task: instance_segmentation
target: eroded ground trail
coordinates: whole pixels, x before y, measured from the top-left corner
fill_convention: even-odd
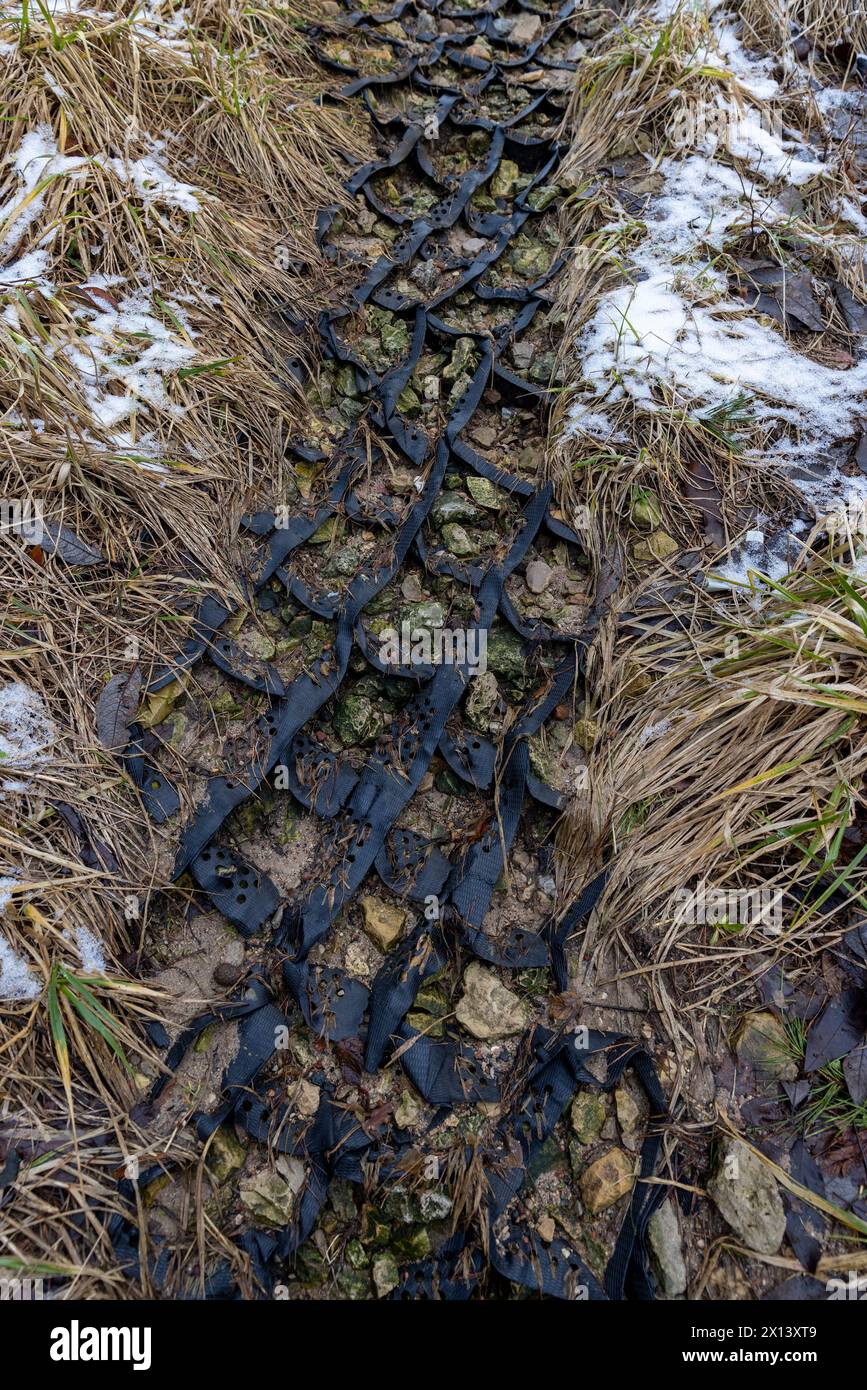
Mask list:
[[[643,1242],[646,1221],[666,1189],[632,1184],[658,1162],[665,1105],[650,1052],[589,1027],[569,986],[565,941],[598,896],[599,880],[558,924],[554,911],[552,828],[584,765],[576,716],[594,600],[579,540],[539,480],[559,327],[551,292],[559,270],[557,130],[576,63],[602,21],[540,6],[426,7],[403,3],[387,14],[335,13],[333,30],[313,31],[319,58],[335,71],[335,93],[372,120],[379,156],[349,178],[355,216],[324,208],[318,223],[326,253],[346,265],[347,300],[320,320],[326,360],[307,388],[320,433],[296,444],[285,508],[248,518],[249,605],[233,611],[211,600],[182,658],[151,683],[152,720],[130,765],[156,818],[172,818],[180,802],[169,777],[173,749],[199,771],[174,870],[196,892],[182,918],[170,912],[155,955],[156,981],[191,999],[225,986],[225,1002],[194,1018],[180,1006],[174,1034],[152,1029],[174,1075],[158,1080],[139,1117],[164,1137],[189,1120],[206,1144],[205,1226],[230,1233],[234,1247],[191,1236],[183,1214],[191,1167],[163,1161],[138,1176],[149,1216],[148,1277],[165,1291],[270,1290],[278,1280],[302,1297],[336,1286],[338,1293],[457,1297],[511,1286],[589,1299],[651,1290]],[[618,1135],[593,1093],[615,1087],[634,1106],[625,1149],[604,1141]],[[142,1274],[136,1222],[116,1219],[112,1238],[126,1268]],[[553,1130],[579,1091],[572,1143],[581,1201]],[[556,1229],[538,1184],[566,1182]]]

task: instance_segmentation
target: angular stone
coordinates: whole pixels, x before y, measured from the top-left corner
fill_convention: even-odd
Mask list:
[[[347,695],[336,707],[332,721],[335,732],[346,747],[361,743],[376,733],[380,723],[372,702],[363,695]]]
[[[615,1090],[614,1097],[617,1120],[624,1145],[629,1151],[636,1151],[640,1149],[647,1116],[647,1107],[641,1105],[633,1092],[625,1085],[620,1085]]]
[[[574,730],[575,740],[585,752],[591,751],[594,746],[599,735],[599,726],[595,720],[587,718],[582,718],[575,723]]]
[[[606,1110],[602,1097],[591,1091],[579,1091],[572,1103],[571,1112],[571,1120],[572,1128],[579,1142],[583,1144],[588,1144],[598,1137],[605,1120]]]
[[[301,1080],[296,1088],[295,1097],[295,1105],[299,1113],[305,1117],[312,1117],[316,1115],[320,1102],[320,1088],[307,1080]]]
[[[658,498],[652,493],[642,490],[636,498],[632,505],[632,517],[635,522],[649,530],[653,530],[661,526],[662,512]]]
[[[526,47],[534,43],[540,38],[542,31],[542,21],[539,16],[524,11],[513,24],[509,33],[509,37],[512,42],[521,46]]]
[[[471,476],[467,478],[466,486],[472,497],[479,505],[491,510],[499,510],[503,504],[504,498],[500,490],[488,478]]]
[[[525,583],[532,594],[541,594],[549,586],[554,570],[543,560],[537,559],[532,561],[527,565],[525,573]]]
[[[444,543],[451,554],[461,557],[473,555],[475,548],[465,529],[458,524],[447,524],[442,527],[441,532]]]
[[[442,627],[445,619],[445,612],[442,604],[436,600],[431,599],[412,604],[401,612],[401,620],[407,622],[411,628],[424,629],[432,629]]]
[[[243,1167],[246,1157],[246,1150],[236,1137],[229,1126],[223,1125],[217,1129],[208,1149],[206,1162],[217,1183],[222,1185],[237,1171]]]
[[[654,1212],[649,1221],[647,1230],[648,1242],[662,1290],[668,1297],[677,1297],[687,1290],[687,1273],[683,1255],[681,1235],[674,1202],[668,1197],[665,1202]]]
[[[372,896],[368,895],[361,898],[361,904],[364,916],[364,930],[374,943],[383,951],[387,951],[399,938],[405,919],[405,914],[403,910]]]
[[[478,1039],[487,1040],[505,1037],[522,1031],[530,1018],[526,1004],[502,984],[493,971],[473,962],[468,966],[463,979],[464,992],[457,1006],[456,1017],[466,1030]]]
[[[654,559],[661,562],[680,552],[680,546],[673,538],[664,531],[659,530],[652,532],[648,539],[637,542],[633,548],[633,553],[636,560],[640,562],[646,562]]]
[[[490,669],[509,680],[521,682],[526,673],[523,640],[512,632],[502,629],[489,633],[487,643],[487,664]]]
[[[247,1182],[241,1184],[239,1192],[241,1202],[252,1214],[257,1224],[276,1227],[286,1226],[291,1221],[296,1195],[304,1182],[304,1166],[299,1160],[293,1160],[297,1165],[297,1173],[293,1172],[289,1180],[268,1169],[264,1170]]]
[[[491,181],[491,192],[494,198],[502,197],[506,198],[510,197],[514,189],[520,173],[518,166],[515,162],[502,158],[496,172]]]
[[[613,1148],[596,1160],[583,1171],[580,1180],[580,1188],[583,1201],[591,1214],[596,1214],[608,1208],[632,1190],[634,1179],[634,1160],[621,1149]]]
[[[411,1091],[403,1091],[393,1113],[395,1122],[400,1128],[409,1128],[417,1124],[421,1117],[422,1111],[421,1105]]]
[[[743,1021],[735,1038],[735,1048],[739,1061],[748,1063],[762,1076],[771,1079],[791,1081],[797,1079],[798,1067],[791,1053],[791,1045],[783,1025],[775,1015],[767,1010],[749,1014]]]
[[[469,691],[464,708],[467,720],[470,725],[481,732],[486,732],[490,729],[491,716],[496,707],[499,696],[499,692],[495,676],[488,670],[473,677],[469,686]]]
[[[708,1191],[723,1218],[748,1248],[764,1254],[775,1254],[779,1249],[786,1229],[786,1217],[777,1183],[769,1169],[741,1140],[727,1136],[722,1145],[717,1167],[708,1184]]]
[[[373,1281],[377,1297],[382,1298],[388,1295],[399,1284],[399,1279],[397,1262],[391,1254],[386,1252],[376,1258],[373,1263],[372,1270]]]
[[[478,509],[467,497],[456,491],[444,491],[434,502],[431,507],[431,517],[434,523],[438,526],[451,522],[476,521],[479,517]]]

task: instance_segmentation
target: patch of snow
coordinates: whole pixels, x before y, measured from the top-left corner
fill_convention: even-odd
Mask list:
[[[41,697],[23,683],[15,681],[0,688],[0,773],[11,771],[18,773],[30,771],[48,761],[49,751],[56,741],[57,732]],[[26,782],[2,780],[0,787],[3,791],[20,791],[26,789]]]
[[[172,177],[154,153],[134,161],[118,158],[109,159],[108,165],[121,181],[131,186],[146,208],[161,204],[178,208],[188,213],[195,213],[201,210],[201,192],[193,186],[182,182]]]
[[[84,973],[105,976],[107,972],[106,962],[102,944],[96,936],[87,928],[79,925],[76,929],[76,944]]]
[[[44,206],[45,194],[36,191],[46,179],[67,175],[79,180],[84,176],[88,161],[84,156],[68,157],[59,154],[57,143],[49,126],[43,123],[24,135],[17,150],[9,159],[17,179],[17,186],[4,204],[0,208],[0,225],[7,229],[0,245],[0,254],[13,248],[32,224],[39,218]],[[26,206],[21,206],[27,198]]]
[[[32,1000],[40,994],[40,986],[31,973],[25,961],[17,955],[2,934],[0,934],[0,999],[11,1001]]]

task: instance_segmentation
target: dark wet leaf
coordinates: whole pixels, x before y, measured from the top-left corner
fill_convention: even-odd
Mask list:
[[[847,947],[855,954],[867,962],[867,918],[847,932],[844,941]]]
[[[781,1083],[790,1103],[792,1110],[796,1110],[806,1099],[810,1091],[810,1084],[808,1080],[803,1079],[794,1082],[784,1081]]]
[[[813,332],[823,332],[825,326],[821,308],[814,294],[812,276],[806,271],[788,273],[785,268],[774,263],[746,262],[741,265],[747,284],[760,291],[758,309],[763,312],[769,312],[780,321],[778,314],[774,313],[768,301],[775,301],[780,316],[785,315],[789,327],[795,330],[804,328]]]
[[[802,1139],[798,1139],[792,1147],[790,1158],[790,1168],[791,1176],[799,1183],[817,1195],[824,1196],[825,1188],[822,1174],[815,1160]]]
[[[87,567],[103,563],[103,557],[101,552],[80,539],[69,527],[52,522],[46,522],[43,529],[42,548],[47,555],[55,555],[71,567]]]
[[[781,1284],[770,1290],[763,1296],[762,1301],[809,1301],[826,1300],[828,1296],[826,1284],[810,1275],[795,1275],[786,1280]]]
[[[867,474],[867,432],[862,431],[854,455],[854,460],[862,473]]]
[[[821,1243],[807,1228],[807,1207],[805,1203],[786,1197],[787,1211],[786,1236],[796,1257],[803,1268],[811,1274],[815,1273],[822,1251]]]
[[[100,693],[95,705],[95,718],[97,734],[102,746],[111,750],[125,749],[129,743],[130,727],[138,708],[141,689],[141,672],[136,666],[131,673],[120,673],[112,677]]]
[[[721,498],[710,467],[701,456],[689,460],[688,468],[687,497],[701,513],[705,532],[713,545],[718,548],[723,544],[725,536],[721,510]]]
[[[855,1105],[861,1105],[867,1102],[867,1043],[863,1043],[855,1049],[843,1061],[843,1071],[849,1093]]]
[[[740,1110],[742,1121],[751,1126],[768,1126],[779,1122],[786,1116],[781,1102],[757,1096],[741,1105]]]
[[[831,1000],[811,1027],[808,1035],[804,1065],[805,1071],[812,1072],[847,1054],[864,1040],[867,1012],[864,992],[855,988],[844,991],[837,999]]]
[[[87,867],[99,870],[106,870],[113,873],[119,871],[119,866],[110,848],[101,840],[91,836],[88,827],[73,807],[61,801],[52,803],[59,814],[78,840],[81,860]]]
[[[837,300],[850,332],[862,335],[867,333],[867,306],[861,304],[847,288],[841,284],[836,284],[834,290]]]

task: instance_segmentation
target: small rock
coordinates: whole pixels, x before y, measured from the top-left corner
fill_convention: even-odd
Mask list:
[[[298,1111],[304,1117],[314,1117],[318,1111],[320,1100],[320,1088],[305,1080],[300,1080],[295,1095],[295,1104]]]
[[[475,548],[465,529],[460,524],[447,524],[440,529],[444,543],[451,554],[458,556],[468,556],[473,554]]]
[[[298,1166],[297,1173],[293,1171],[290,1181],[267,1168],[239,1187],[240,1201],[252,1214],[257,1224],[276,1227],[286,1226],[291,1221],[296,1195],[303,1185],[305,1173],[304,1166],[299,1160],[290,1160]]]
[[[444,1192],[433,1190],[422,1191],[419,1198],[419,1207],[422,1220],[429,1222],[445,1219],[451,1212],[453,1205],[452,1199]]]
[[[482,238],[472,237],[466,237],[461,240],[460,246],[463,253],[470,256],[475,257],[486,250],[488,246],[488,242]]]
[[[418,1101],[411,1091],[403,1091],[394,1111],[394,1119],[397,1126],[401,1128],[409,1128],[417,1124],[421,1117],[422,1109]]]
[[[646,1111],[636,1098],[635,1094],[624,1084],[615,1089],[614,1096],[616,1113],[622,1139],[626,1148],[632,1151],[639,1151],[646,1118]]]
[[[499,692],[495,676],[489,670],[474,676],[470,683],[469,692],[465,704],[465,713],[468,723],[480,732],[490,731],[491,717],[496,708],[499,697]]]
[[[512,42],[525,47],[535,43],[542,33],[542,21],[539,16],[524,12],[519,16],[510,29],[509,37]]]
[[[662,1290],[668,1297],[677,1297],[687,1290],[687,1274],[683,1254],[680,1230],[674,1204],[670,1197],[665,1202],[654,1212],[649,1221],[647,1230],[648,1242]]]
[[[345,746],[351,746],[361,743],[374,736],[380,726],[376,711],[371,701],[362,695],[347,695],[336,706],[332,723],[335,732]]]
[[[680,548],[677,542],[664,531],[655,531],[647,539],[637,542],[633,548],[633,553],[636,560],[640,562],[655,560],[662,562],[679,552]]]
[[[244,974],[244,967],[224,962],[220,962],[213,971],[213,978],[216,983],[224,987],[231,987],[237,984]]]
[[[660,527],[662,519],[661,506],[657,497],[652,493],[641,489],[632,504],[632,517],[635,522],[649,530],[653,530]]]
[[[797,1078],[798,1066],[791,1054],[791,1045],[783,1025],[772,1012],[760,1011],[748,1015],[744,1020],[735,1039],[735,1049],[739,1060],[753,1066],[764,1078],[791,1081]]]
[[[546,1214],[537,1221],[536,1228],[542,1240],[549,1244],[554,1239],[556,1227],[553,1218],[548,1214]]]
[[[512,356],[514,363],[518,370],[526,370],[530,365],[532,361],[535,349],[534,344],[526,339],[513,344],[512,349]]]
[[[361,898],[361,904],[364,916],[364,931],[382,951],[387,951],[399,938],[405,919],[404,911],[375,897],[368,895]]]
[[[493,971],[473,962],[467,968],[463,981],[464,993],[456,1008],[456,1018],[472,1036],[484,1040],[500,1038],[521,1032],[528,1022],[529,1012],[525,1003],[515,994],[504,986]]]
[[[471,476],[467,478],[467,488],[473,498],[479,505],[491,510],[498,511],[503,504],[503,496],[498,488],[487,478]]]
[[[501,629],[489,631],[487,643],[487,662],[489,669],[509,680],[520,684],[526,676],[524,649],[524,642],[519,636],[510,630]]]
[[[413,604],[401,612],[401,619],[409,624],[411,630],[420,629],[425,629],[429,630],[442,627],[445,620],[445,612],[442,604],[436,600],[426,600]]]
[[[373,1262],[372,1271],[373,1282],[378,1297],[382,1298],[388,1295],[399,1283],[399,1279],[397,1262],[392,1255],[387,1252],[377,1257]]]
[[[473,429],[472,434],[473,439],[483,448],[492,447],[497,441],[497,432],[493,427],[487,426],[478,426]]]
[[[748,1248],[764,1254],[775,1254],[779,1249],[785,1232],[786,1217],[777,1183],[767,1166],[744,1144],[736,1138],[726,1138],[722,1146],[717,1168],[708,1184],[708,1191],[724,1219]]]
[[[581,1195],[590,1214],[596,1214],[608,1208],[632,1190],[634,1179],[634,1161],[622,1149],[613,1148],[586,1168],[580,1178]]]
[[[365,980],[370,977],[371,971],[365,953],[364,947],[360,942],[354,941],[348,944],[345,955],[345,965],[351,975]]]
[[[222,1185],[237,1171],[243,1167],[246,1157],[246,1149],[238,1140],[229,1126],[223,1125],[216,1130],[207,1152],[207,1165],[218,1184]]]
[[[518,166],[515,162],[502,158],[490,186],[493,197],[507,198],[511,196],[520,174]]]
[[[533,560],[526,566],[525,579],[528,589],[535,594],[540,594],[547,588],[553,575],[553,569],[543,560]]]
[[[571,1112],[571,1120],[572,1128],[579,1142],[583,1144],[589,1144],[598,1136],[605,1121],[605,1105],[602,1097],[591,1091],[579,1091],[572,1103]]]
[[[479,513],[476,507],[467,497],[456,491],[445,491],[438,496],[431,506],[431,517],[434,523],[439,526],[452,522],[473,522],[479,519]]]
[[[599,737],[599,725],[595,720],[588,718],[582,718],[576,722],[574,729],[575,742],[586,752],[591,751]]]
[[[414,574],[409,574],[402,582],[401,587],[401,591],[404,598],[412,602],[419,601],[422,597],[422,588],[418,576]]]

